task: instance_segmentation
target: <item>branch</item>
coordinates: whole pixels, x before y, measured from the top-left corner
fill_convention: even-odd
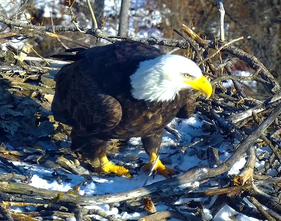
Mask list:
[[[98,26],[95,16],[94,12],[92,8],[90,0],[87,0],[88,5],[91,15],[93,23],[93,28],[96,29],[98,28]]]
[[[184,49],[188,48],[188,43],[184,40],[163,39],[153,36],[149,38],[143,39],[134,37],[124,38],[107,34],[102,31],[99,29],[89,29],[84,27],[78,26],[79,30],[74,26],[70,26],[66,27],[61,25],[51,26],[40,26],[32,25],[26,22],[16,21],[11,20],[6,18],[2,15],[0,15],[0,22],[4,23],[10,27],[15,27],[27,29],[35,30],[42,34],[43,35],[58,35],[53,33],[52,33],[55,29],[55,32],[79,32],[83,31],[84,32],[95,37],[104,39],[110,42],[114,42],[119,41],[126,39],[128,40],[140,42],[152,45],[159,45],[171,47],[178,47]],[[28,33],[22,33],[23,35]],[[58,37],[62,38],[61,36]]]
[[[252,116],[254,111],[256,114],[261,112],[267,109],[277,105],[280,104],[281,100],[281,92],[277,94],[276,94],[273,96],[264,101],[263,103],[253,108],[247,110],[240,113],[235,114],[229,117],[227,120],[228,121],[234,124],[238,123],[238,122],[243,120],[247,118]],[[229,77],[228,75],[227,77]]]
[[[209,56],[199,63],[199,65],[214,57],[222,50],[232,44],[243,39],[243,35],[242,37],[240,37],[229,42],[225,44],[223,44],[219,49],[218,48],[216,52]]]
[[[237,56],[240,59],[244,61],[253,69],[257,71],[261,68],[261,70],[260,74],[263,79],[270,82],[267,85],[271,87],[271,92],[275,94],[281,90],[280,84],[279,84],[268,70],[259,60],[259,59],[252,55],[250,55],[242,50],[230,45],[231,46],[226,47],[223,51],[226,51],[233,55]]]

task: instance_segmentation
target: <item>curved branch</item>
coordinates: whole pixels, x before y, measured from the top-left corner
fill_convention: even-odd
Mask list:
[[[270,82],[269,85],[271,87],[271,91],[272,93],[276,93],[281,90],[280,84],[279,84],[268,70],[256,56],[250,55],[242,50],[230,45],[222,50],[225,51],[226,51],[233,55],[237,56],[240,59],[244,61],[253,69],[257,71],[261,68],[260,74],[263,79]]]

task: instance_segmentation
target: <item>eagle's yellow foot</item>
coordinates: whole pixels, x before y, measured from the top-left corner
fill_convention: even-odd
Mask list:
[[[101,167],[102,171],[109,174],[109,173],[113,173],[118,175],[119,176],[123,176],[123,175],[127,177],[131,177],[130,172],[129,174],[129,170],[122,166],[119,166],[114,164],[110,161],[108,159],[106,156],[102,156],[104,157],[101,157]]]
[[[167,167],[159,160],[158,160],[156,164],[154,169],[166,178],[170,178],[170,175],[175,174],[176,172],[175,170]],[[150,171],[154,164],[157,159],[157,157],[156,153],[153,152],[150,157],[150,161],[143,166],[143,170],[146,171]]]

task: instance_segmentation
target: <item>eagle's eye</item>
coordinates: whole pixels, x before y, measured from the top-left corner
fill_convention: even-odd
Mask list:
[[[192,77],[191,75],[187,73],[183,73],[184,78],[189,79],[193,78]]]

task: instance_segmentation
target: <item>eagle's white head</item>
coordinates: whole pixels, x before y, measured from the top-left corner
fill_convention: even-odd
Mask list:
[[[212,93],[212,87],[208,80],[203,76],[201,71],[197,64],[191,60],[185,57],[178,55],[163,55],[153,59],[144,61],[139,64],[139,67],[134,74],[131,75],[132,95],[135,98],[140,100],[161,102],[173,100],[179,91],[187,89],[194,89],[202,92],[209,98]]]

